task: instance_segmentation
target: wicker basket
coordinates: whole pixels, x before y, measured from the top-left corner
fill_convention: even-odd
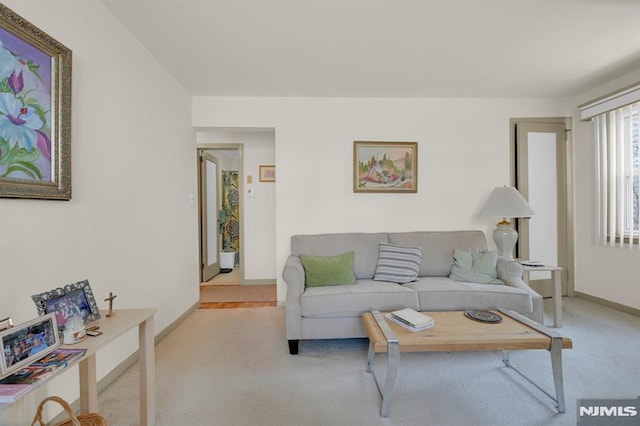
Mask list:
[[[64,410],[69,417],[69,419],[55,424],[54,426],[107,426],[107,422],[105,418],[99,414],[95,413],[84,413],[76,416],[68,403],[62,398],[55,396],[51,396],[41,401],[36,414],[31,425],[32,426],[36,425],[38,422],[41,426],[45,426],[46,424],[42,418],[42,413],[45,403],[49,401],[53,401],[59,403],[64,409]]]

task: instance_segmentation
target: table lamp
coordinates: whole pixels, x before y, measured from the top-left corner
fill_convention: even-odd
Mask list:
[[[493,232],[493,237],[498,250],[499,255],[513,260],[513,250],[518,238],[518,234],[513,225],[508,219],[511,218],[528,218],[536,214],[528,204],[524,197],[520,194],[516,188],[503,186],[494,189],[489,198],[479,213],[479,216],[490,216],[501,217],[504,219],[497,224],[497,228]]]

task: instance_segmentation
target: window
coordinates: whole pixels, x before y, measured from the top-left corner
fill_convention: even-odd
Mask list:
[[[640,247],[638,239],[639,233],[639,126],[640,101],[635,103],[605,112],[593,117],[596,148],[596,166],[597,234],[599,242],[603,244],[633,247]]]

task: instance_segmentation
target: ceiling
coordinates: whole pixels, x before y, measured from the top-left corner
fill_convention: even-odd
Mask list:
[[[192,95],[211,96],[477,97],[571,97],[608,80],[640,68],[640,0],[102,0],[105,5]]]

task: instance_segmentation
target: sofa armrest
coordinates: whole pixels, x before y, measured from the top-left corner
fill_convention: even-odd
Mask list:
[[[506,284],[526,291],[531,295],[532,301],[532,310],[531,319],[543,325],[543,301],[542,296],[532,289],[523,279],[524,270],[521,264],[514,260],[499,256],[497,264],[497,272],[498,278]]]
[[[305,274],[301,259],[299,257],[291,255],[287,260],[284,267],[282,275],[283,279],[287,285],[287,292],[285,308],[286,320],[286,329],[287,339],[293,340],[302,338],[302,319],[300,297],[304,291],[305,287]]]
[[[305,274],[301,259],[296,256],[289,256],[285,264],[283,271],[282,276],[287,286],[287,295],[286,299],[287,303],[292,302],[299,302],[300,295],[304,292],[305,286]]]
[[[498,256],[497,267],[497,274],[498,278],[506,284],[516,287],[521,287],[520,283],[528,287],[528,285],[523,281],[524,270],[521,264],[514,260],[506,258],[507,257]]]

